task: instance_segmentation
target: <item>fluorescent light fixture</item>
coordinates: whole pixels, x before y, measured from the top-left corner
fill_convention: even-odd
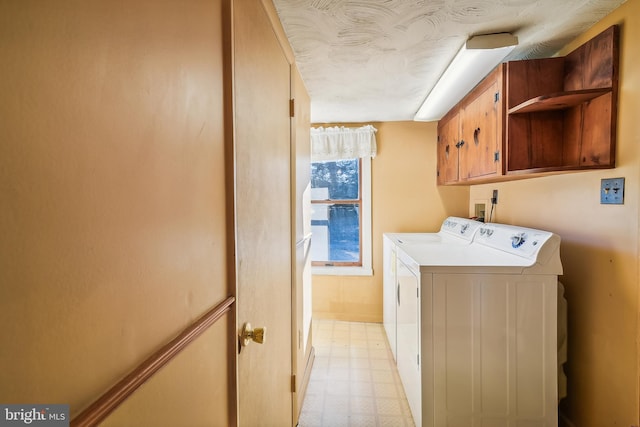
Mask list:
[[[517,37],[507,33],[492,34],[475,36],[469,39],[454,58],[431,91],[414,117],[415,121],[434,121],[440,119],[508,55],[518,43]]]

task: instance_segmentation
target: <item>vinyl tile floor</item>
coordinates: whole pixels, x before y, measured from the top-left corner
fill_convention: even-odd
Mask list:
[[[312,339],[315,350],[315,358],[303,404],[298,427],[353,427],[368,426],[377,427],[388,426],[409,427],[414,425],[410,410],[382,324],[349,322],[319,319],[313,321]]]

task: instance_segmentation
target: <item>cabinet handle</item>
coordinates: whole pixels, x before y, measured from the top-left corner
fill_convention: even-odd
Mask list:
[[[474,137],[474,142],[476,146],[480,144],[479,143],[478,135],[480,131],[480,129],[479,127],[475,129],[474,132],[473,139]]]
[[[397,290],[397,304],[399,307],[400,303],[400,289],[399,284],[396,284]]]
[[[462,140],[455,145],[457,146],[455,147],[460,148],[466,143],[464,142],[466,141]]]
[[[446,145],[445,150],[445,157],[448,158],[449,156],[450,149],[450,145]]]

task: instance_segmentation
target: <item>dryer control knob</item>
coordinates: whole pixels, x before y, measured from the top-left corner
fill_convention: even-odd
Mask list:
[[[521,233],[514,235],[511,237],[512,245],[513,248],[518,248],[523,245],[526,241],[526,237],[525,233]]]

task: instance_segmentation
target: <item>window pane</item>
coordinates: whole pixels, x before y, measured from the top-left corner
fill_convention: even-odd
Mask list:
[[[311,261],[328,262],[360,262],[360,232],[359,228],[360,220],[360,204],[312,204],[312,221],[313,243],[311,247]]]
[[[359,199],[359,159],[344,160],[320,162],[312,162],[311,167],[311,177],[312,199],[317,200],[355,200]]]

